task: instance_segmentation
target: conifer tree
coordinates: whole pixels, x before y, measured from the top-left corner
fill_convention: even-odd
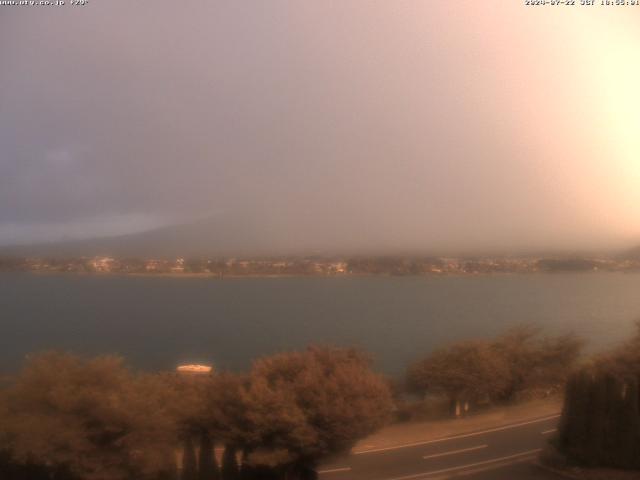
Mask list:
[[[607,416],[607,385],[603,374],[599,374],[590,378],[588,389],[588,409],[586,421],[586,444],[584,450],[589,463],[596,465],[601,463],[604,456],[604,445],[603,443],[606,430]]]
[[[585,372],[579,372],[572,375],[567,385],[565,403],[561,425],[560,439],[561,447],[570,457],[580,458],[586,443],[586,424],[588,412],[589,394],[589,375]]]
[[[625,387],[619,414],[618,427],[619,442],[618,447],[619,454],[617,463],[620,468],[633,468],[637,463],[636,454],[636,444],[638,441],[638,429],[639,425],[638,412],[638,383],[636,378],[630,378],[625,383]]]
[[[606,407],[605,430],[603,435],[602,444],[601,461],[606,465],[613,465],[613,455],[617,447],[617,442],[614,421],[614,417],[620,404],[616,401],[616,396],[621,394],[622,386],[619,380],[609,372],[604,373],[603,383],[605,383],[606,399]]]

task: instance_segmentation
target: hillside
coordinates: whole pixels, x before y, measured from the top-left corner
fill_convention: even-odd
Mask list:
[[[294,245],[288,245],[285,238],[274,235],[270,229],[255,222],[230,221],[226,219],[211,218],[192,223],[169,226],[134,234],[68,241],[0,247],[0,256],[20,256],[75,257],[80,256],[111,255],[121,257],[147,257],[174,258],[178,256],[218,256],[252,254],[268,254],[277,253]]]

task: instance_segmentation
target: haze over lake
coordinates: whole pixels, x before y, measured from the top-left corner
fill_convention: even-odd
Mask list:
[[[180,362],[211,362],[219,368],[239,369],[248,366],[254,357],[286,349],[302,348],[311,342],[360,346],[373,354],[378,368],[389,374],[401,373],[409,361],[447,342],[468,338],[489,337],[519,323],[533,323],[547,328],[550,333],[573,331],[584,336],[593,351],[626,339],[633,330],[633,321],[640,316],[640,274],[581,274],[420,277],[282,278],[216,279],[25,274],[0,273],[0,309],[3,327],[0,339],[0,370],[7,371],[16,368],[27,353],[44,349],[67,349],[86,354],[120,353],[134,366],[149,369],[173,368]]]

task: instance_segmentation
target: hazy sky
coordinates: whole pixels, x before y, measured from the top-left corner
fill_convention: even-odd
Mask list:
[[[253,218],[301,244],[331,248],[468,248],[611,247],[640,241],[640,7],[525,7],[522,0],[470,0],[210,1],[144,1],[90,0],[86,7],[0,7],[0,244],[131,232],[208,216],[235,219]]]

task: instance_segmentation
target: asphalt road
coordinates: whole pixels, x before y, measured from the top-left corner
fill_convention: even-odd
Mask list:
[[[375,447],[333,460],[329,463],[321,466],[318,470],[320,480],[430,480],[462,477],[475,480],[556,480],[560,477],[540,470],[531,464],[554,431],[558,420],[557,415],[513,424],[487,430],[422,442],[377,449]]]

